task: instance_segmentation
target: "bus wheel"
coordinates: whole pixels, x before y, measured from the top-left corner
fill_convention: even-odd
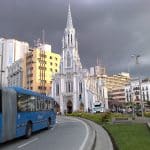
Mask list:
[[[51,119],[49,118],[47,122],[47,129],[50,129],[51,127]]]
[[[29,121],[26,126],[26,133],[25,137],[28,138],[31,136],[32,132],[32,125]]]

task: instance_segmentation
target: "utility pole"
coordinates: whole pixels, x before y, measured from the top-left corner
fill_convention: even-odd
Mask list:
[[[138,77],[139,81],[139,94],[141,106],[142,118],[144,117],[144,107],[142,97],[141,83],[140,73],[140,69],[139,66],[140,68],[139,64],[140,65],[139,61],[140,55],[138,54],[134,54],[136,55],[131,55],[132,58],[135,58],[135,62],[137,66]]]
[[[3,68],[3,54],[4,44],[2,40],[2,46],[1,53],[0,57],[1,55],[1,69],[0,71],[1,75],[0,82],[0,87],[2,87],[2,76],[4,71]]]

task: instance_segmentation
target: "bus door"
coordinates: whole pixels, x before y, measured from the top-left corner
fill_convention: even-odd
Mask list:
[[[2,92],[2,108],[3,106],[2,113],[2,140],[3,142],[9,140],[10,140],[16,137],[16,110],[17,112],[16,107],[16,92],[10,89],[8,90],[9,89],[4,89]]]

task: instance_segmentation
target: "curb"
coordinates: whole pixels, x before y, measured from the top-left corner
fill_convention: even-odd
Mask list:
[[[114,148],[112,140],[110,136],[106,130],[101,126],[100,126],[97,124],[91,121],[86,119],[80,118],[82,120],[87,123],[87,124],[91,129],[94,134],[93,135],[90,135],[90,145],[89,142],[87,142],[88,146],[88,148],[86,145],[85,150],[100,150],[98,149],[105,150],[114,150]],[[94,138],[93,136],[94,135]]]
[[[104,129],[108,134],[109,135],[112,142],[113,148],[115,150],[119,150],[118,146],[115,141],[112,135],[107,129],[108,128],[106,128],[103,126],[102,126]]]
[[[94,150],[95,149],[96,141],[96,132],[89,123],[87,123],[84,119],[80,118],[77,119],[81,119],[83,121],[89,126],[91,134],[90,132],[90,136],[89,136],[85,146],[83,150]]]
[[[145,123],[147,124],[147,126],[149,129],[150,131],[150,122]]]

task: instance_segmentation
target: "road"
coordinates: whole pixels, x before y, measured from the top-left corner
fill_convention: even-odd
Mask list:
[[[21,139],[16,139],[14,140],[0,145],[0,150],[82,150],[84,146],[89,135],[89,130],[86,124],[83,122],[76,119],[70,118],[61,117],[57,117],[57,123],[55,127],[49,130],[43,130],[37,133],[34,133],[29,139],[19,138]]]

